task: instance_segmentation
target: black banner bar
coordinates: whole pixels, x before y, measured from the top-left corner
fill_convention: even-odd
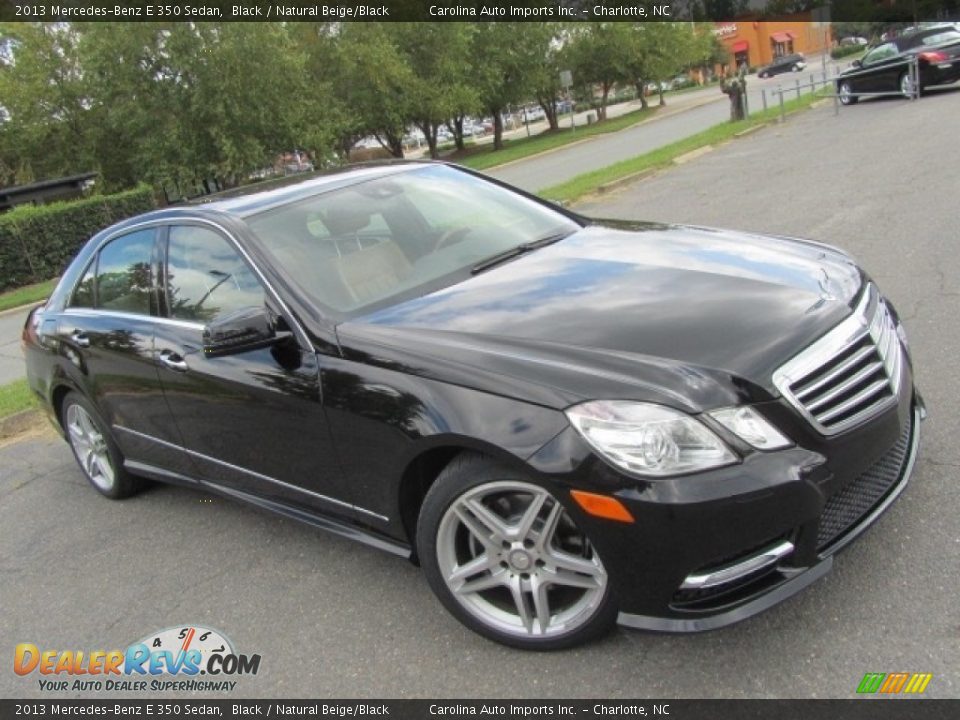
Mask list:
[[[188,700],[166,699],[127,700],[0,700],[0,718],[56,717],[149,717],[153,718],[214,717],[302,718],[307,717],[343,718],[393,718],[422,720],[426,718],[662,718],[666,720],[743,720],[752,719],[801,720],[943,720],[960,717],[960,700],[934,700],[878,698],[848,700],[560,700],[540,701],[518,700],[303,700]]]
[[[317,22],[398,21],[461,21],[532,22],[555,21],[584,22],[624,22],[758,20],[780,19],[807,22],[860,21],[882,23],[906,23],[960,21],[960,0],[915,0],[894,2],[879,0],[763,0],[744,3],[733,0],[371,0],[364,2],[353,0],[133,0],[0,0],[0,21],[83,22],[110,21],[156,22],[179,21],[250,21]]]

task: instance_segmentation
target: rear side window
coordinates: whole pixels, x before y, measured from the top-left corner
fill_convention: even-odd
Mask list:
[[[150,315],[150,298],[153,285],[151,262],[154,247],[155,229],[146,229],[116,238],[100,250],[96,279],[96,308],[146,315]]]
[[[223,237],[210,229],[194,226],[175,226],[170,228],[167,258],[166,287],[169,315],[174,318],[206,323],[217,317],[248,307],[263,307],[265,300],[264,291],[259,281],[235,248]]]
[[[95,297],[94,293],[96,262],[96,258],[93,259],[85,273],[82,279],[75,289],[68,307],[79,308],[93,308]]]

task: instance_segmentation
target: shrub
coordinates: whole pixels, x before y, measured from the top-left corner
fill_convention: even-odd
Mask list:
[[[838,59],[863,52],[866,49],[862,46],[856,45],[848,45],[844,46],[839,46],[831,50],[830,54],[833,59]]]
[[[141,186],[135,189],[111,195],[100,195],[78,200],[38,206],[20,206],[0,216],[0,291],[46,280],[58,275],[88,239],[102,229],[119,221],[155,208],[153,193],[149,187]]]

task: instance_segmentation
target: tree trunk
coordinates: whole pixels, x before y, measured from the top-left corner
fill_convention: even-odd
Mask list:
[[[455,146],[457,150],[462,151],[465,149],[464,133],[463,132],[464,117],[462,114],[454,117],[451,125],[448,121],[447,125],[453,134]]]
[[[380,143],[394,158],[404,158],[404,153],[402,137],[394,134],[388,131],[384,131],[381,137],[381,133],[376,133],[375,136]]]
[[[663,84],[661,81],[658,85],[659,99],[659,106],[665,106],[666,104],[664,98],[664,91]]]
[[[552,96],[548,98],[544,98],[538,97],[538,102],[544,111],[549,124],[550,130],[555,131],[559,129],[556,98]]]
[[[501,150],[503,147],[503,123],[500,108],[490,108],[493,112],[494,134],[494,150]]]
[[[649,104],[646,98],[645,93],[645,87],[646,83],[642,78],[635,83],[636,88],[641,104],[641,109],[644,110],[648,108]]]
[[[602,86],[602,94],[600,106],[598,109],[598,121],[605,121],[607,117],[607,104],[609,92],[612,85],[604,83]]]

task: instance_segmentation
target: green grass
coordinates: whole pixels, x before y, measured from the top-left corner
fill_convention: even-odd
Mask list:
[[[568,181],[539,191],[538,195],[556,201],[571,202],[596,191],[602,185],[650,169],[656,169],[670,165],[675,158],[697,149],[729,140],[736,134],[750,127],[769,122],[779,116],[780,110],[778,105],[767,110],[753,113],[748,120],[732,123],[728,122],[717,125],[697,134],[645,154],[624,160],[609,166],[577,176]],[[819,91],[784,102],[785,112],[791,113],[808,107],[821,97]]]
[[[33,394],[30,390],[26,379],[22,379],[4,385],[0,385],[0,419],[31,408],[36,407],[36,402]]]
[[[526,138],[505,141],[502,150],[494,151],[492,143],[486,143],[467,150],[464,154],[447,158],[472,169],[481,170],[521,159],[591,137],[602,134],[620,131],[652,117],[658,109],[654,103],[649,108],[635,110],[604,122],[591,125],[578,125],[575,130],[564,128],[557,131],[549,131]]]
[[[52,292],[57,282],[57,278],[40,283],[26,286],[12,290],[0,293],[0,311],[42,301],[46,299]]]

